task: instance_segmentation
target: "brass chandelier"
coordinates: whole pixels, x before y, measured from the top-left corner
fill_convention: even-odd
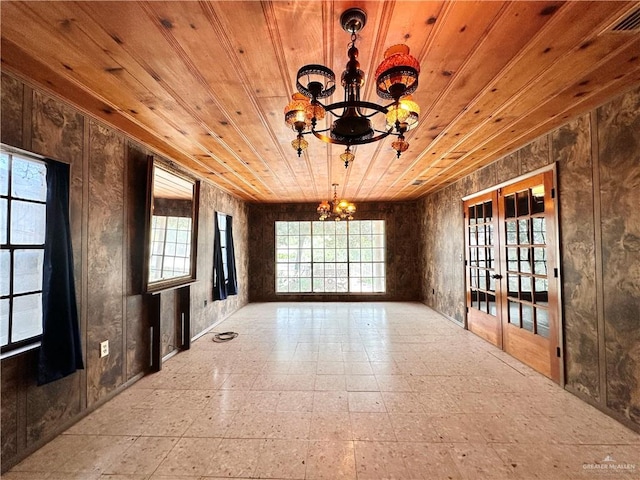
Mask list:
[[[332,184],[334,191],[332,201],[322,201],[317,208],[317,212],[319,215],[319,220],[323,221],[329,218],[334,218],[335,221],[339,221],[343,219],[352,220],[356,209],[355,205],[343,199],[343,200],[338,201],[337,196],[337,188],[338,184]]]
[[[420,66],[416,58],[409,54],[409,47],[403,44],[387,48],[384,59],[375,71],[377,95],[383,99],[392,100],[390,104],[384,106],[361,100],[361,89],[364,84],[364,76],[358,61],[358,50],[355,45],[357,34],[366,24],[366,13],[358,8],[350,8],[341,15],[340,24],[345,31],[352,35],[348,51],[349,59],[341,78],[341,83],[344,89],[344,101],[325,105],[319,100],[333,95],[336,87],[334,71],[322,65],[312,64],[304,66],[297,71],[296,86],[299,93],[294,94],[284,110],[286,124],[297,132],[297,137],[290,143],[300,156],[309,145],[304,136],[310,134],[327,143],[345,145],[347,150],[340,156],[347,167],[353,160],[352,146],[375,142],[392,135],[399,137],[391,144],[398,157],[410,147],[403,134],[418,124],[420,108],[411,98],[411,94],[417,89]],[[324,119],[327,111],[336,118],[329,128],[318,130],[318,122]],[[382,113],[386,120],[382,130],[372,127],[371,117]]]

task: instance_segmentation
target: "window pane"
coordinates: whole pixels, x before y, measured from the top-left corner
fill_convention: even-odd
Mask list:
[[[0,195],[8,195],[8,172],[9,158],[7,154],[3,153],[0,156]]]
[[[291,236],[295,235],[299,235],[299,223],[297,222],[289,222],[288,225],[288,234]]]
[[[517,223],[513,221],[510,221],[506,222],[506,233],[507,239],[506,244],[510,245],[514,245],[517,244]]]
[[[359,263],[355,263],[350,265],[350,275],[352,278],[356,278],[361,276],[361,266]]]
[[[529,222],[528,218],[523,220],[519,220],[518,222],[519,228],[519,243],[522,244],[526,245],[530,243],[529,234]]]
[[[302,235],[310,235],[311,233],[311,222],[299,222],[299,234]]]
[[[277,278],[275,288],[275,292],[278,293],[287,293],[287,279],[285,278]]]
[[[546,222],[545,218],[533,218],[533,244],[546,245]]]
[[[12,195],[20,198],[45,202],[46,200],[46,165],[42,163],[31,160],[22,159],[14,155],[12,165]]]
[[[13,284],[14,294],[39,291],[42,290],[44,252],[45,250],[14,250],[14,257]]]
[[[12,335],[11,341],[15,342],[42,334],[42,295],[40,293],[36,294],[16,297],[13,300]]]
[[[520,272],[529,273],[531,272],[530,251],[530,248],[519,248],[520,260]]]
[[[8,203],[7,199],[2,198],[4,199],[0,199],[0,244],[7,244],[7,227],[8,207]]]
[[[301,278],[300,281],[300,292],[311,292],[311,278]]]
[[[2,299],[0,302],[0,345],[6,345],[8,342],[9,320],[9,299]]]
[[[11,201],[11,223],[10,242],[13,244],[36,245],[40,245],[44,244],[45,238],[45,231],[46,209],[44,204],[38,204],[29,202],[17,201]]]
[[[283,235],[287,235],[288,233],[288,222],[284,222],[278,221],[276,222],[275,223],[276,235],[279,237]]]
[[[546,249],[542,247],[542,248],[533,248],[534,254],[534,273],[540,275],[547,275],[546,254]]]
[[[348,284],[348,277],[338,277],[336,283],[336,291],[338,292],[345,293],[349,291]]]
[[[524,191],[517,193],[517,216],[529,215],[529,190]]]
[[[536,333],[548,339],[549,335],[549,324],[548,311],[543,308],[535,308],[536,316],[536,323],[537,331]]]
[[[521,305],[522,311],[522,327],[528,330],[533,332],[533,308],[529,305],[523,304]]]
[[[0,295],[4,296],[9,295],[10,291],[10,250],[0,250]]]
[[[514,325],[520,326],[520,304],[516,302],[508,301],[508,311],[509,323],[516,324]]]

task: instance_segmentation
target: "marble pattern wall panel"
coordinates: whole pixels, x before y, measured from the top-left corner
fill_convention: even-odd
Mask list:
[[[35,153],[74,165],[81,163],[83,147],[84,120],[82,115],[74,109],[56,99],[34,90],[33,95],[33,114],[32,125],[33,131],[32,148]]]
[[[124,222],[124,207],[123,196],[125,145],[121,136],[97,123],[91,122],[89,144],[90,177],[89,182],[88,269],[88,298],[87,315],[90,320],[86,337],[87,365],[87,400],[90,405],[103,397],[122,383],[122,364],[124,360],[122,351],[124,278],[123,270]],[[99,344],[108,339],[110,352],[107,357],[99,358]]]
[[[143,270],[144,266],[147,186],[148,152],[142,147],[132,142],[128,142],[127,151],[127,248],[126,291],[126,375],[127,380],[144,371],[149,366],[150,350],[150,333],[145,298],[142,294]]]
[[[443,313],[460,324],[464,324],[465,307],[464,274],[464,261],[462,252],[464,252],[464,222],[462,204],[462,184],[459,182],[429,196],[423,200],[422,228],[424,245],[423,250],[424,277],[422,282],[423,286],[422,296],[425,303],[436,310]]]
[[[521,174],[525,174],[548,165],[556,160],[549,155],[549,135],[543,135],[520,149],[519,153],[521,165]]]
[[[198,227],[197,266],[197,282],[191,286],[191,337],[204,330],[218,319],[216,309],[212,299],[213,279],[212,275],[213,257],[214,224],[215,200],[215,188],[208,183],[202,182],[200,188],[200,197]]]
[[[0,409],[0,421],[1,426],[0,430],[1,456],[2,459],[10,458],[16,455],[18,451],[18,394],[19,390],[18,386],[20,381],[19,370],[20,357],[11,357],[2,361],[0,368],[0,390],[1,394]]]
[[[177,289],[164,291],[160,295],[160,308],[161,354],[162,358],[175,350],[179,347],[176,336],[177,332],[179,316],[179,307]]]
[[[12,77],[2,73],[0,89],[1,101],[0,124],[0,142],[16,147],[23,148],[23,94],[24,88],[22,82]]]
[[[81,374],[79,370],[78,372],[46,385],[38,386],[34,380],[27,381],[27,403],[26,407],[27,427],[26,441],[28,446],[38,443],[44,438],[55,433],[59,425],[76,416],[81,410],[81,399],[80,395],[81,385]],[[37,350],[30,352],[25,361],[25,373],[28,378],[33,379],[37,377]],[[57,399],[53,404],[50,399]],[[30,357],[30,361],[26,360]]]
[[[196,336],[208,328],[213,324],[220,321],[248,303],[248,258],[246,254],[248,242],[248,233],[247,226],[248,218],[245,204],[206,182],[202,182],[200,188],[200,199],[198,229],[197,283],[191,284],[191,337]],[[233,231],[238,291],[238,295],[233,295],[222,301],[213,301],[213,259],[214,237],[214,222],[216,212],[224,213],[233,216]]]
[[[82,153],[84,132],[84,118],[75,110],[57,99],[29,89],[33,99],[31,119],[33,136],[31,143],[34,151],[50,158],[70,164],[70,225],[71,229],[76,287],[76,299],[78,311],[82,312],[82,207],[83,173]],[[68,420],[79,413],[81,393],[80,371],[59,381],[37,388],[35,381],[35,355],[32,362],[25,362],[25,372],[29,380],[26,384],[27,412],[27,443],[31,444],[52,433],[58,425]],[[51,403],[51,398],[60,398],[61,402]]]
[[[381,301],[389,300],[402,301],[417,301],[420,297],[420,282],[421,274],[418,267],[420,255],[418,246],[420,241],[419,225],[416,221],[418,209],[416,202],[406,203],[365,203],[357,204],[357,219],[381,219],[386,221],[386,266],[387,290],[385,294],[369,295],[291,295],[275,294],[275,221],[317,221],[316,204],[285,204],[249,205],[249,261],[251,273],[249,299],[253,301]]]
[[[81,114],[61,101],[37,91],[33,91],[32,131],[33,135],[31,142],[33,151],[51,159],[70,164],[70,221],[74,259],[74,267],[78,308],[80,312],[82,307],[81,303],[82,295],[80,280],[82,265],[82,198],[84,175],[82,157],[84,130],[84,121]]]
[[[552,133],[552,155],[558,162],[558,185],[562,278],[566,381],[572,388],[598,401],[600,396],[599,387],[598,343],[595,266],[595,243],[591,139],[590,117],[586,114]]]
[[[520,161],[520,152],[517,151],[503,157],[495,162],[496,168],[496,182],[497,184],[505,182],[517,177],[520,175],[521,162]]]
[[[494,163],[490,164],[475,172],[476,180],[476,191],[481,191],[489,188],[497,184],[497,169],[495,161]]]
[[[605,334],[606,352],[607,406],[640,425],[640,199],[640,88],[597,110],[601,211]]]

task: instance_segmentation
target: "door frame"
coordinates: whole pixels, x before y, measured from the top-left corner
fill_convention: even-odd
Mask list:
[[[557,323],[557,330],[556,334],[560,351],[559,361],[558,384],[564,388],[566,382],[566,369],[564,335],[564,318],[562,273],[561,240],[561,233],[559,218],[560,213],[557,162],[550,164],[532,171],[465,196],[461,197],[461,209],[464,213],[464,202],[468,201],[487,194],[550,171],[552,172],[552,183],[555,194],[551,199],[554,208],[553,225],[556,235],[555,244],[552,248],[556,259],[557,277],[550,276],[550,280],[556,280],[556,293],[557,303],[556,307]],[[462,265],[464,282],[463,286],[465,299],[464,320],[465,329],[469,329],[467,306],[468,269],[464,261]],[[463,219],[464,237],[464,247],[463,258],[466,259],[466,250],[468,243],[466,219]]]

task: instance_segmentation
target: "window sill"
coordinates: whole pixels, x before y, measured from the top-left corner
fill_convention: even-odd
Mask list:
[[[41,343],[40,341],[34,343],[0,354],[0,361],[23,353],[32,350],[36,349],[40,347]]]

